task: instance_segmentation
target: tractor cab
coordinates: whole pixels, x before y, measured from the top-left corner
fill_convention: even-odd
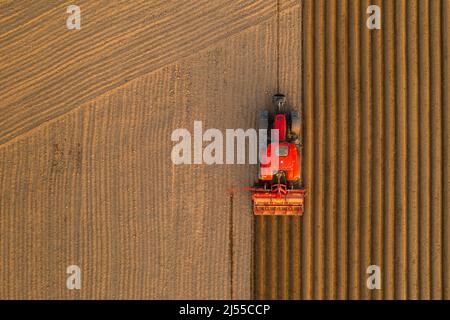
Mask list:
[[[277,174],[282,174],[287,182],[300,180],[299,163],[299,151],[296,145],[292,143],[285,142],[275,143],[277,142],[269,144],[266,150],[261,151],[265,153],[261,159],[265,159],[260,165],[260,174],[259,179],[263,181],[272,181]]]

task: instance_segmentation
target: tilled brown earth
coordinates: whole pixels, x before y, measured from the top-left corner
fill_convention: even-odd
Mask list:
[[[303,30],[303,47],[302,102],[304,117],[304,177],[309,193],[304,218],[259,218],[255,223],[256,298],[289,299],[450,299],[450,258],[449,127],[450,93],[449,37],[450,1],[418,0],[404,1],[306,0],[302,2]],[[366,17],[362,14],[370,4],[378,4],[382,9],[382,30],[370,31],[366,26]],[[371,264],[381,267],[381,290],[370,290],[366,288],[367,269]]]
[[[0,9],[2,70],[0,97],[0,233],[0,299],[101,299],[108,298],[141,299],[251,299],[252,249],[252,219],[250,198],[246,192],[229,193],[252,184],[256,176],[256,167],[247,165],[173,165],[171,159],[171,132],[178,128],[187,128],[192,134],[194,120],[203,121],[203,128],[254,128],[258,111],[269,104],[276,89],[276,53],[277,7],[273,1],[180,1],[169,3],[162,1],[105,2],[79,1],[82,12],[82,30],[69,32],[65,27],[65,5],[28,5],[24,2],[15,1],[2,4]],[[81,268],[81,290],[68,290],[66,268],[73,264]],[[299,5],[292,0],[279,7],[287,12]]]

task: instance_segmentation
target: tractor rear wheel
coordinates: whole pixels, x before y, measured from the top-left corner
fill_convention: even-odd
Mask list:
[[[259,153],[258,157],[261,157],[261,153],[266,153],[265,148],[267,148],[267,143],[268,145],[270,137],[269,128],[269,112],[266,110],[259,112],[259,124],[258,128],[259,130],[264,129],[267,130],[265,140],[264,142],[264,137],[260,139],[259,131],[257,133],[258,137],[259,145],[258,151]]]
[[[258,129],[264,129],[268,130],[269,122],[269,112],[265,110],[263,111],[261,111],[259,115],[259,125]]]
[[[300,115],[299,117],[299,112],[295,111],[291,111],[291,134],[294,135],[295,135],[299,138],[300,138],[301,124]]]

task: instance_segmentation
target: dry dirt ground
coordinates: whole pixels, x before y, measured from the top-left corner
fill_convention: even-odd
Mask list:
[[[450,298],[449,180],[449,0],[371,1],[382,6],[382,31],[369,31],[365,26],[367,0],[358,0],[114,1],[76,1],[82,11],[82,30],[66,30],[66,1],[0,1],[0,299],[91,299],[120,298],[150,299],[344,298]],[[204,128],[250,128],[256,125],[257,111],[269,106],[271,95],[279,90],[288,95],[288,103],[304,113],[304,179],[309,192],[304,218],[252,219],[249,194],[243,192],[229,193],[252,184],[257,172],[254,165],[173,165],[170,159],[172,130],[184,127],[192,131],[194,119],[203,121]],[[382,290],[366,290],[366,268],[373,263],[382,269]],[[67,265],[78,264],[82,272],[82,290],[66,289]]]
[[[0,6],[0,73],[0,178],[0,298],[125,298],[192,299],[251,298],[252,250],[252,219],[249,195],[243,191],[231,196],[227,189],[252,185],[257,167],[245,165],[173,165],[170,156],[172,147],[171,134],[175,128],[188,128],[192,133],[194,120],[202,120],[205,128],[254,128],[258,110],[268,105],[276,87],[276,56],[277,5],[271,1],[209,1],[78,1],[82,16],[81,31],[67,30],[65,23],[67,2],[5,1]],[[66,267],[73,264],[79,265],[82,272],[82,290],[66,289]],[[294,1],[285,1],[279,7],[286,13],[295,11],[300,6]]]

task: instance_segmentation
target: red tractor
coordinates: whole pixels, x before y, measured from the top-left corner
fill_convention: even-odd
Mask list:
[[[267,144],[260,147],[260,157],[259,178],[257,183],[251,188],[247,188],[252,192],[253,208],[254,215],[302,215],[304,210],[304,199],[306,195],[306,190],[303,186],[301,176],[301,164],[300,160],[301,148],[300,138],[301,122],[298,111],[284,110],[285,96],[281,94],[277,94],[272,97],[277,108],[275,114],[268,111],[261,111],[259,119],[259,129],[265,129],[268,131]],[[278,138],[271,133],[271,129],[278,130]]]

